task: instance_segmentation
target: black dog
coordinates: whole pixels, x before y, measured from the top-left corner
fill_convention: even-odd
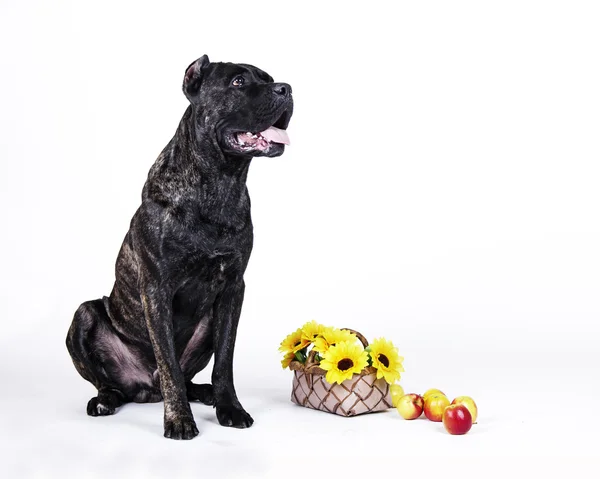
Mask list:
[[[77,371],[98,389],[98,395],[88,402],[87,413],[93,416],[114,414],[116,408],[127,402],[156,402],[164,399],[164,436],[175,439],[190,439],[199,434],[188,401],[196,400],[215,407],[219,424],[241,428],[252,426],[253,420],[240,404],[234,388],[232,365],[235,339],[245,288],[243,277],[254,242],[246,178],[252,156],[280,156],[289,142],[285,131],[292,114],[293,104],[290,85],[283,83],[274,83],[272,77],[258,68],[246,64],[210,63],[206,55],[189,65],[184,77],[183,90],[190,103],[174,136],[153,165],[143,190],[141,206],[134,215],[116,261],[116,280],[110,296],[83,303],[76,312],[67,337],[67,347]],[[214,352],[215,358],[211,384],[193,384],[191,379],[207,365]]]

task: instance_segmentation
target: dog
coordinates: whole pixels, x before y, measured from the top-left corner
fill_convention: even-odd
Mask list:
[[[150,169],[142,194],[142,202],[132,219],[116,261],[116,278],[110,297],[84,302],[76,311],[66,339],[67,349],[79,374],[97,388],[98,394],[87,403],[87,414],[91,416],[112,415],[124,402],[164,402],[164,436],[173,439],[190,439],[199,434],[188,401],[195,401],[214,406],[219,423],[224,426],[248,428],[254,420],[243,408],[236,394],[233,379],[233,358],[236,335],[245,289],[243,277],[253,245],[253,232],[246,178],[252,158],[257,156],[278,157],[290,143],[286,131],[293,112],[292,88],[286,83],[275,83],[272,77],[260,69],[248,64],[211,63],[205,54],[186,69],[183,82],[183,91],[189,103],[175,134]],[[210,384],[192,384],[192,378],[208,364],[214,353],[214,364]]]

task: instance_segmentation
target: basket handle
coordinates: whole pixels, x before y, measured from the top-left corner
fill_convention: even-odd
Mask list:
[[[369,344],[367,339],[359,332],[349,328],[342,328],[340,329],[348,331],[356,335],[363,345],[365,349],[366,348],[367,348]]]
[[[313,366],[317,366],[321,363],[314,360],[317,353],[318,352],[314,350],[315,349],[311,350],[306,360],[304,365],[305,369],[309,368]]]
[[[309,368],[313,366],[318,366],[320,363],[314,360],[317,353],[313,348],[309,354],[305,363],[305,368]],[[359,332],[349,328],[342,328],[340,329],[348,331],[356,336],[361,342],[366,349],[369,344],[367,339]]]

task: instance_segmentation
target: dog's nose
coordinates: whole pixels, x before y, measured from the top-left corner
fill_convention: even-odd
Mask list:
[[[290,96],[292,92],[291,86],[289,84],[285,83],[275,83],[273,87],[274,92],[279,95],[286,96]]]

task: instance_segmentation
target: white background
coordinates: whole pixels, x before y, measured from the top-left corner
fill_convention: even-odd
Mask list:
[[[536,475],[561,471],[591,477],[598,468],[598,382],[600,299],[600,127],[599,6],[594,1],[316,2],[44,2],[3,0],[0,6],[0,125],[2,232],[0,239],[0,456],[4,477],[287,477],[308,474],[321,477],[400,477],[404,474],[487,477]],[[206,52],[213,61],[250,62],[293,86],[296,110],[288,130],[292,143],[282,158],[254,160],[249,177],[256,242],[246,277],[247,288],[234,363],[238,395],[257,423],[247,431],[220,428],[210,407],[192,405],[201,435],[189,443],[162,439],[162,404],[126,405],[114,417],[89,418],[84,410],[95,389],[77,375],[63,342],[76,306],[111,292],[116,254],[137,206],[148,169],[174,132],[187,103],[179,88],[186,65]],[[281,370],[277,350],[281,338],[309,319],[393,340],[406,359],[402,384],[408,393],[438,386],[450,396],[469,394],[479,403],[480,421],[465,437],[449,436],[438,423],[402,420],[395,411],[346,419],[297,407],[289,402],[291,372]],[[206,382],[209,370],[196,378]]]

